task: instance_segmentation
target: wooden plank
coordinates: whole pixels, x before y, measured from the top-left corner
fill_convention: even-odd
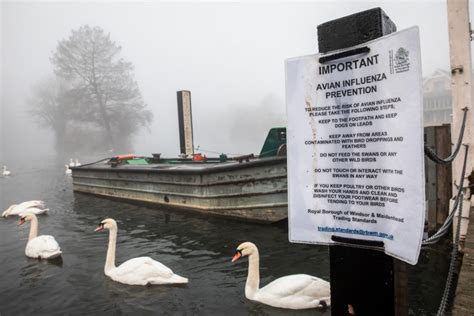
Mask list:
[[[408,290],[407,292],[408,284],[408,264],[404,262],[394,258],[394,280],[395,302],[395,315],[408,315]]]
[[[473,291],[474,293],[474,225],[469,225],[464,246],[464,253],[462,261],[462,265],[458,279],[455,297],[455,301],[453,305],[452,315],[456,316],[471,315],[474,308]],[[470,217],[473,218],[474,214],[474,207],[470,207]],[[474,202],[474,196],[473,199],[473,204]]]
[[[471,53],[471,25],[469,19],[469,0],[447,0],[450,52],[451,78],[453,114],[452,134],[453,142],[456,142],[459,136],[464,114],[463,109],[469,108],[466,122],[463,141],[464,144],[470,144],[469,149],[469,153],[463,181],[465,188],[468,184],[468,177],[473,170],[474,162],[474,147],[471,142],[474,138],[474,118],[472,106],[472,76]],[[458,180],[463,168],[463,159],[460,158],[453,160],[452,169],[455,181],[453,181],[453,192],[456,192],[454,185]],[[463,232],[467,231],[467,226],[469,222],[469,218],[463,218],[461,222],[461,239],[465,239]],[[462,148],[459,155],[462,156],[465,148]],[[466,193],[465,200],[470,199]],[[460,183],[455,184],[460,185]]]
[[[193,135],[192,115],[191,102],[191,92],[183,90],[177,92],[178,106],[178,117],[180,141],[180,146],[181,154],[185,154],[187,156],[191,156],[194,154]]]
[[[426,219],[428,222],[428,228],[430,232],[436,230],[437,224],[437,206],[436,183],[437,179],[436,174],[436,164],[427,158],[425,156],[425,192],[427,203],[427,210]],[[425,127],[425,137],[426,145],[432,148],[436,148],[435,145],[436,138],[435,133],[435,127]]]

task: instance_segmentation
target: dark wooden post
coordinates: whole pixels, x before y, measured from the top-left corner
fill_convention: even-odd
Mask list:
[[[449,214],[449,202],[452,196],[452,174],[450,165],[442,165],[433,163],[430,159],[425,158],[426,193],[428,210],[427,218],[429,231],[434,231],[440,227],[444,222]],[[426,143],[429,147],[434,149],[437,154],[441,157],[448,157],[451,153],[451,138],[450,125],[444,125],[442,126],[435,126],[425,127],[425,133]]]
[[[395,311],[394,284],[394,260],[390,257],[379,251],[335,245],[329,248],[330,260],[331,306],[332,315],[394,315]],[[327,22],[318,26],[318,43],[320,53],[326,53],[334,50],[346,48],[372,40],[396,31],[396,26],[380,8],[376,8]],[[354,244],[358,244],[358,240],[354,240]]]
[[[436,174],[437,180],[436,191],[437,201],[436,205],[437,215],[436,220],[437,224],[437,228],[443,224],[449,214],[449,201],[452,196],[452,171],[449,165],[444,165],[436,164]],[[450,125],[436,126],[435,133],[435,150],[440,157],[448,157],[451,152],[451,134]]]

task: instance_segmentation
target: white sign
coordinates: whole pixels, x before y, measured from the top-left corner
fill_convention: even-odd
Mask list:
[[[295,58],[286,61],[286,71],[288,126],[288,149],[289,237],[291,242],[302,243],[333,244],[333,236],[361,240],[382,242],[385,253],[415,265],[419,255],[424,225],[424,172],[422,106],[422,79],[418,28],[414,27],[364,44],[359,47],[369,47],[370,51],[322,63],[319,58],[324,55],[314,55]]]

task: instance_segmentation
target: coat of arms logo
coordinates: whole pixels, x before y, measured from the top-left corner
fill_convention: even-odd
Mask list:
[[[402,47],[400,47],[396,52],[394,58],[393,57],[394,64],[392,65],[392,69],[397,73],[405,72],[410,70],[409,53],[410,52],[406,49]],[[393,73],[393,71],[390,72]]]
[[[404,48],[400,47],[397,51],[395,55],[395,59],[397,64],[401,64],[407,62],[408,60],[409,51]]]

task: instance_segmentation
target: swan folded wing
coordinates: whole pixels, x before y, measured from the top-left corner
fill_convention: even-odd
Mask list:
[[[44,209],[35,207],[31,207],[26,209],[24,208],[20,208],[16,207],[8,214],[11,215],[20,215],[25,212],[30,213],[37,215],[39,215],[45,213],[49,211],[49,209],[45,208]]]
[[[24,212],[28,211],[29,212],[37,212],[34,214],[40,214],[46,212],[48,209],[45,208],[45,205],[43,201],[39,200],[31,200],[33,201],[29,201],[23,202],[17,205],[15,204],[11,205],[8,209],[3,212],[1,216],[6,217],[10,215],[19,215]],[[33,210],[33,208],[37,209],[39,210]]]
[[[132,285],[138,285],[166,283],[165,280],[170,279],[174,276],[173,271],[159,262],[147,257],[140,257],[131,259],[123,263],[119,266],[111,271],[110,276],[113,280]]]
[[[29,201],[23,202],[19,204],[14,208],[22,209],[26,209],[34,207],[35,208],[39,208],[44,209],[45,207],[44,201],[38,200],[33,200]]]
[[[29,257],[34,258],[45,258],[43,259],[53,258],[58,256],[62,253],[60,249],[59,245],[53,236],[46,235],[42,235],[35,238],[28,242],[25,250],[25,254]]]
[[[304,274],[299,274],[282,277],[273,281],[258,291],[256,299],[267,304],[278,307],[297,309],[306,308],[314,308],[320,306],[320,300],[325,300],[325,303],[329,305],[330,290],[329,282],[323,280],[316,277]]]

